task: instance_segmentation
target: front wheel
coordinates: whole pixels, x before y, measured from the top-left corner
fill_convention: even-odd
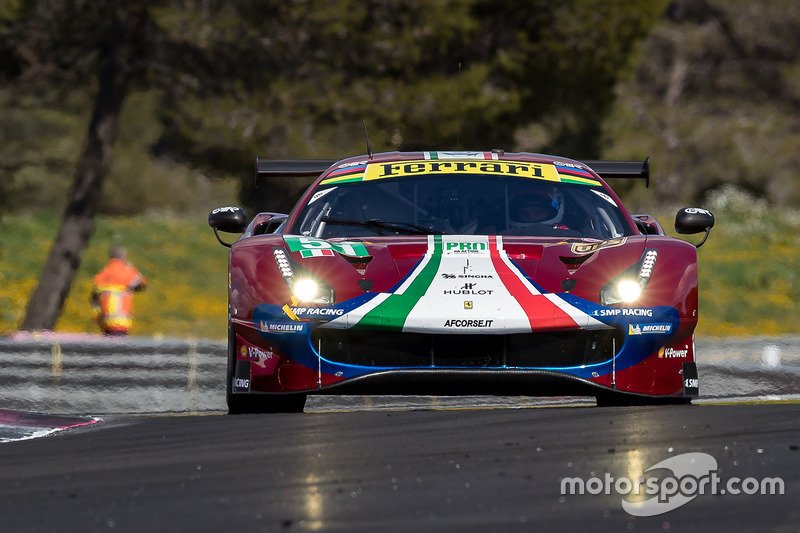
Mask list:
[[[610,393],[601,393],[596,396],[597,406],[602,407],[639,406],[667,405],[691,405],[692,397],[656,397],[612,392]]]
[[[293,393],[289,394],[227,394],[228,414],[259,413],[298,413],[303,412],[307,396],[306,394],[298,393]]]

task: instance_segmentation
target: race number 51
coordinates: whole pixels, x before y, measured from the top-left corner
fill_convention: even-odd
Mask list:
[[[333,243],[325,240],[312,237],[286,237],[285,240],[291,252],[300,252],[302,258],[310,257],[333,256],[335,252],[344,255],[354,257],[367,257],[369,254],[365,246],[359,242],[349,242],[345,241]]]

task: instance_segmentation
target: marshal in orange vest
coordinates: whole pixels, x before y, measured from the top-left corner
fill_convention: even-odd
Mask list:
[[[120,247],[113,247],[109,252],[110,259],[103,269],[94,278],[94,285],[91,295],[91,300],[95,318],[102,332],[107,335],[128,335],[132,325],[132,315],[133,293],[144,290],[146,286],[146,280],[136,268],[126,261],[126,251]]]

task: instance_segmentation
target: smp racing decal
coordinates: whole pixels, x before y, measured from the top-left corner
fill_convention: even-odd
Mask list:
[[[337,253],[347,256],[354,257],[368,257],[369,254],[365,246],[360,242],[349,242],[345,241],[333,243],[322,239],[311,237],[287,236],[283,238],[291,252],[299,252],[303,258],[314,257],[334,256]]]
[[[233,392],[249,392],[251,384],[251,361],[238,359],[236,362],[234,370],[234,374],[231,378],[231,386]]]
[[[601,308],[593,311],[591,316],[606,317],[617,317],[621,316],[626,317],[644,317],[653,318],[653,309],[647,308]]]
[[[317,319],[318,320],[327,320],[341,316],[345,313],[343,308],[329,307],[288,307],[291,312],[290,318],[294,319],[305,320]]]
[[[699,382],[697,368],[695,362],[683,362],[682,369],[684,393],[686,395],[696,396],[699,395]]]

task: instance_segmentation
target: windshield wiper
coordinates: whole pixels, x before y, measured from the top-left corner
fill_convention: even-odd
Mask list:
[[[378,219],[358,220],[343,219],[327,217],[321,217],[320,221],[336,225],[347,225],[364,226],[370,228],[379,228],[386,229],[414,234],[429,235],[427,234],[441,235],[442,233],[432,229],[405,222],[395,222],[383,221]]]

